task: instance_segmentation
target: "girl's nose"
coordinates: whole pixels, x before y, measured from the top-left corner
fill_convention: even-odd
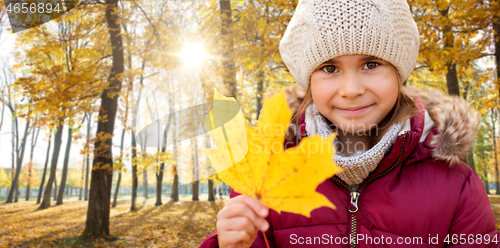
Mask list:
[[[365,92],[365,88],[361,78],[357,73],[353,72],[346,72],[341,80],[341,85],[339,91],[339,93],[341,97],[352,98],[352,99],[364,94]]]

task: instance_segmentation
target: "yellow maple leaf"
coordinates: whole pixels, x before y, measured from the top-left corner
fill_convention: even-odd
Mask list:
[[[335,151],[333,145],[335,133],[326,138],[322,138],[316,135],[302,139],[298,146],[284,150],[285,135],[293,112],[288,107],[283,89],[271,98],[266,99],[257,125],[252,127],[244,121],[246,132],[246,139],[231,134],[241,133],[242,126],[228,125],[222,130],[215,125],[213,116],[219,111],[215,106],[212,110],[205,126],[213,128],[209,133],[218,147],[210,149],[203,150],[212,163],[220,178],[236,192],[256,198],[265,205],[279,213],[283,211],[300,214],[310,218],[310,212],[319,207],[329,207],[335,209],[334,205],[323,195],[315,191],[317,186],[336,173],[343,170],[333,162],[333,155]],[[231,158],[231,154],[238,154],[247,148],[248,152],[238,162]],[[214,91],[214,100],[231,100]],[[227,139],[222,134],[225,130]]]

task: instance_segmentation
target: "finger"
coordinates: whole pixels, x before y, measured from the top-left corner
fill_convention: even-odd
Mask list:
[[[222,231],[226,230],[227,231],[234,231],[243,230],[248,233],[250,237],[252,240],[256,238],[258,230],[254,223],[246,217],[244,216],[239,216],[233,218],[220,220],[217,224],[219,229],[219,226]]]
[[[236,247],[240,243],[250,243],[252,240],[250,236],[246,231],[242,230],[227,230],[219,232],[218,233],[219,238],[219,243],[221,247]]]
[[[218,220],[228,219],[240,217],[242,216],[247,218],[255,227],[262,231],[266,231],[269,226],[268,222],[264,218],[257,216],[255,212],[246,204],[243,202],[235,203],[224,207],[224,209],[219,212],[218,216]]]
[[[243,195],[239,195],[230,199],[234,201],[228,201],[225,206],[230,205],[242,202],[249,206],[256,214],[264,218],[268,216],[269,210],[267,206],[263,205],[260,201],[255,198],[249,196]]]

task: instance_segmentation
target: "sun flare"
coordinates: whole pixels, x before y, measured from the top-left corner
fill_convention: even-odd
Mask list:
[[[185,45],[184,50],[178,55],[188,64],[190,64],[198,66],[204,60],[209,58],[210,57],[204,50],[202,45],[198,44],[191,43]]]

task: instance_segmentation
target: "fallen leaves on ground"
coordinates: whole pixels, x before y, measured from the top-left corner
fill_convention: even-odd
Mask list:
[[[161,206],[153,206],[154,202],[147,205],[134,212],[129,211],[130,203],[118,203],[116,208],[111,209],[111,224],[110,228],[111,234],[117,237],[117,241],[93,240],[83,242],[76,239],[84,230],[87,206],[87,202],[76,202],[66,203],[61,206],[54,206],[44,211],[36,211],[38,206],[32,202],[26,202],[10,204],[0,204],[0,247],[173,247],[197,247],[208,235],[216,230],[216,213],[225,206],[223,201],[209,202],[204,201],[194,202],[183,200],[176,203],[168,202]],[[500,198],[499,196],[490,196],[493,211],[496,217],[497,229],[500,229],[500,207],[492,198]]]
[[[496,223],[496,229],[500,230],[500,195],[492,194],[488,194],[489,199],[493,214],[494,214]]]
[[[32,202],[27,202],[11,204],[0,204],[0,247],[138,247],[198,247],[207,236],[216,230],[216,216],[219,210],[223,208],[224,202],[219,200],[215,202],[200,201],[196,202],[186,200],[177,202],[168,202],[160,206],[153,206],[154,202],[145,206],[134,212],[130,212],[130,203],[118,203],[116,208],[111,208],[110,233],[118,238],[114,241],[98,239],[88,241],[78,240],[85,227],[87,202],[78,202],[66,203],[60,206],[54,206],[46,210],[36,211],[38,206]]]

